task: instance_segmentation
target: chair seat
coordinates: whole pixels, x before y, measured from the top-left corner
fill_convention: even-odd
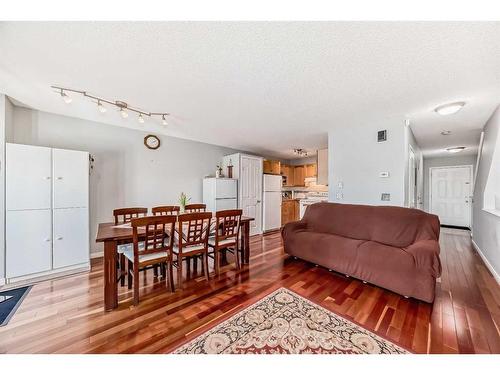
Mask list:
[[[154,261],[156,259],[160,260],[160,259],[168,257],[168,252],[164,251],[164,252],[153,253],[141,255],[139,255],[139,263],[142,263]],[[133,249],[128,249],[123,253],[126,258],[133,262],[134,262],[134,253]]]
[[[236,243],[236,239],[234,238],[230,238],[232,239],[226,239],[221,241],[220,240],[218,245],[220,246],[231,245],[235,245]],[[208,242],[210,246],[214,247],[215,245],[215,237],[209,237]]]
[[[132,243],[128,243],[126,244],[122,244],[117,246],[117,253],[122,254],[126,251],[131,250],[133,251],[133,245]],[[144,250],[144,242],[138,242],[139,250],[140,251]]]
[[[183,253],[187,253],[204,249],[204,245],[202,244],[198,244],[200,245],[196,245],[183,247]],[[177,245],[174,245],[173,248],[173,252],[177,254],[179,253],[179,249]]]

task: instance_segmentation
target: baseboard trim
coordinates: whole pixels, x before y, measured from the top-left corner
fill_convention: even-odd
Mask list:
[[[497,282],[500,286],[500,276],[495,270],[491,264],[480,249],[479,247],[471,237],[471,242],[474,248],[481,258],[486,266]]]
[[[96,252],[91,252],[90,255],[90,259],[100,258],[104,256],[104,252],[103,251],[100,251]]]

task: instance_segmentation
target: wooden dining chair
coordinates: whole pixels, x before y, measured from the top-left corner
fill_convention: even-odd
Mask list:
[[[133,231],[133,248],[125,251],[124,255],[128,262],[128,288],[131,289],[133,281],[134,305],[138,305],[139,301],[139,272],[150,268],[159,266],[162,271],[162,276],[166,279],[171,292],[175,291],[173,279],[173,240],[174,236],[170,236],[166,239],[164,233],[174,233],[176,220],[176,216],[171,215],[165,216],[151,216],[134,219],[132,219],[131,224]],[[143,239],[144,247],[141,251],[139,247],[139,235]]]
[[[225,210],[216,212],[215,232],[213,236],[209,237],[208,245],[214,250],[213,254],[215,267],[216,276],[220,274],[220,254],[222,250],[228,250],[234,254],[235,260],[235,265],[236,269],[240,270],[239,245],[239,239],[241,222],[242,210],[240,209],[236,209],[232,210]]]
[[[173,264],[177,266],[178,287],[182,289],[182,277],[183,261],[187,259],[188,265],[191,258],[200,256],[202,257],[203,271],[206,279],[209,280],[208,267],[208,238],[212,216],[211,212],[197,213],[182,214],[178,216],[178,221],[176,233],[176,242],[174,245],[173,251],[176,256],[176,262]]]
[[[148,212],[148,209],[143,207],[131,207],[129,208],[119,208],[113,210],[114,221],[115,225],[125,224],[130,222],[132,219],[144,216],[146,216]],[[126,250],[132,249],[132,243],[128,243],[124,244],[117,245],[117,252],[119,255],[119,263],[120,275],[118,279],[120,282],[121,286],[125,286],[125,280],[127,275],[125,258],[123,254]],[[156,275],[158,270],[155,270]]]
[[[178,206],[158,206],[152,208],[152,213],[154,216],[159,215],[178,215],[180,211],[180,207]]]
[[[185,213],[194,213],[205,212],[206,210],[206,204],[189,204],[185,206]]]

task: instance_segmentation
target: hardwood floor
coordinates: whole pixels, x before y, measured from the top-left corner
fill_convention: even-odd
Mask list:
[[[241,306],[280,286],[286,287],[321,305],[389,338],[403,346],[418,353],[500,353],[500,288],[476,253],[472,250],[468,232],[443,228],[441,239],[443,274],[437,285],[437,297],[434,305],[405,298],[388,291],[289,257],[284,254],[279,233],[252,237],[250,265],[238,272],[230,265],[223,268],[220,276],[207,283],[201,273],[185,284],[185,290],[169,293],[163,280],[154,279],[151,269],[140,279],[141,301],[138,307],[132,306],[132,293],[126,287],[119,289],[119,309],[108,313],[103,312],[103,271],[102,260],[94,260],[91,272],[36,284],[9,324],[0,328],[0,353],[163,353],[175,347],[181,341],[197,335],[215,320],[238,311]]]

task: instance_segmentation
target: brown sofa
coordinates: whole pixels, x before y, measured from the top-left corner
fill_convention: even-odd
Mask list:
[[[434,301],[435,280],[441,272],[439,240],[440,226],[438,217],[420,210],[398,207],[354,205],[330,203],[317,203],[308,207],[302,220],[286,224],[282,230],[285,252],[291,255],[396,292],[405,296],[410,296],[428,302]]]

